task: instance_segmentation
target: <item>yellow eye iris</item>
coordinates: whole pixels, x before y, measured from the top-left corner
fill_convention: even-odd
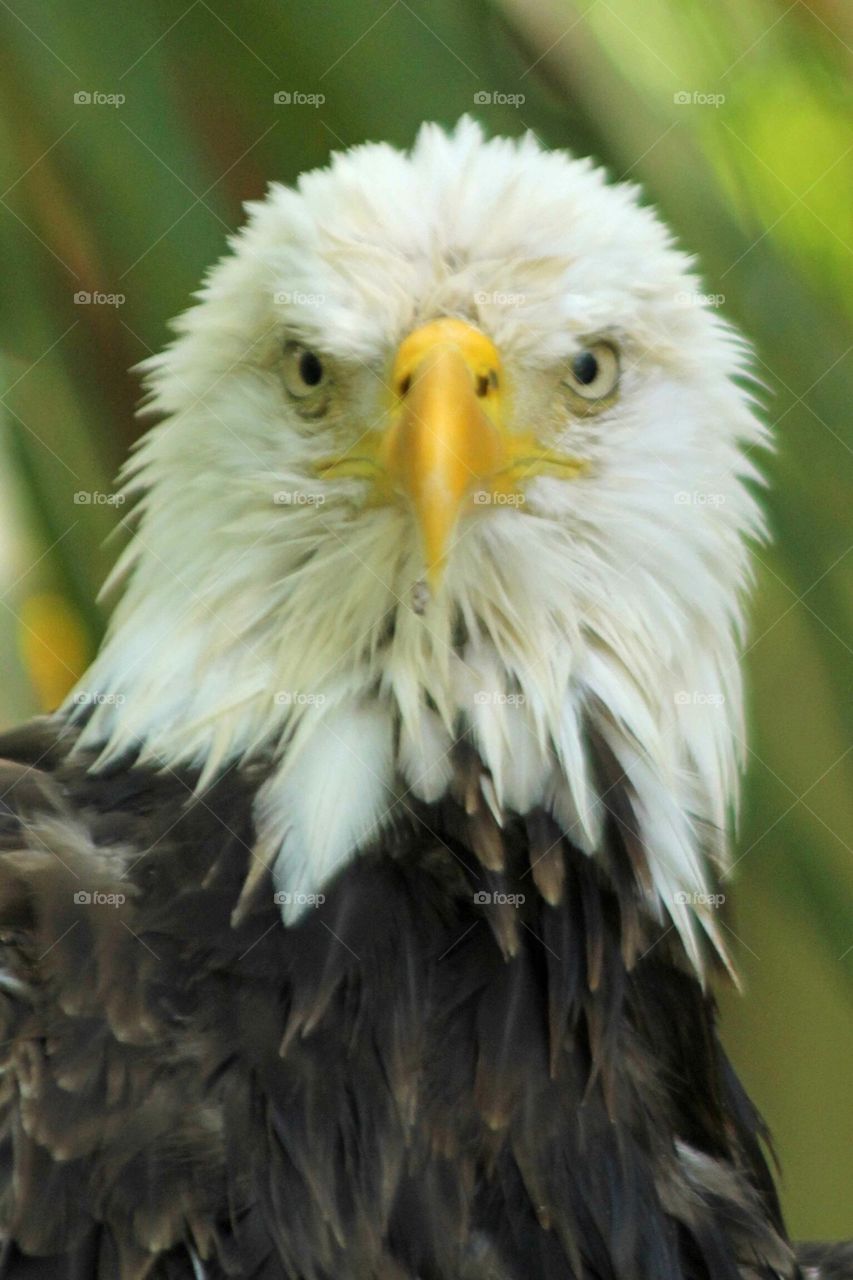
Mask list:
[[[613,393],[618,383],[620,371],[618,354],[615,348],[606,342],[598,342],[578,352],[573,358],[565,378],[566,385],[577,395],[583,399],[592,402],[601,400]]]

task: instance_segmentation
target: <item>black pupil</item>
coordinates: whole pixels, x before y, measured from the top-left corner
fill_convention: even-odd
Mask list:
[[[583,351],[574,358],[572,365],[572,371],[576,380],[582,385],[587,386],[593,383],[599,371],[599,365],[596,356],[590,351]]]
[[[308,386],[313,387],[319,384],[323,376],[323,369],[321,361],[316,354],[310,351],[305,351],[300,355],[298,366],[300,375],[304,383]]]

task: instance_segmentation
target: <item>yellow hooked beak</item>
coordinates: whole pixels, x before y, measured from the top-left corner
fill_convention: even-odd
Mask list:
[[[390,378],[393,398],[389,424],[383,430],[367,432],[348,453],[323,460],[317,467],[322,476],[362,476],[374,480],[373,503],[403,499],[410,506],[419,528],[427,580],[434,594],[440,584],[460,517],[475,505],[508,502],[510,494],[523,501],[521,482],[534,475],[577,476],[585,467],[581,461],[542,447],[531,432],[519,433],[508,431],[505,381],[499,351],[487,336],[462,320],[448,317],[431,322],[407,335],[398,349]]]

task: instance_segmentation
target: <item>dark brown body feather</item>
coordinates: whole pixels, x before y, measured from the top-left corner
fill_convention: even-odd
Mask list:
[[[614,817],[599,859],[580,854],[539,813],[499,826],[485,803],[475,757],[460,755],[456,796],[421,813],[347,868],[294,927],[284,929],[268,877],[254,862],[251,805],[265,766],[234,770],[198,797],[191,775],[125,767],[95,776],[66,754],[72,738],[45,721],[0,739],[0,1062],[0,1220],[6,1240],[0,1277],[85,1280],[175,1280],[186,1277],[321,1280],[724,1280],[798,1276],[761,1149],[762,1127],[718,1044],[712,1003],[689,970],[676,935],[646,910],[643,854],[632,831],[630,797],[615,778]]]

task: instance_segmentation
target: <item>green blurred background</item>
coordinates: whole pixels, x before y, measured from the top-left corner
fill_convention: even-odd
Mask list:
[[[0,6],[4,66],[0,94],[0,243],[3,255],[0,433],[0,722],[10,722],[56,702],[93,652],[104,623],[94,598],[118,544],[103,545],[121,512],[106,501],[78,504],[80,490],[110,495],[113,476],[139,431],[133,415],[140,385],[127,368],[156,348],[241,215],[241,202],[366,137],[408,145],[420,121],[475,113],[492,133],[534,130],[544,143],[599,156],[616,176],[638,180],[701,265],[708,290],[755,341],[779,451],[768,463],[774,547],[760,552],[751,637],[746,652],[751,704],[750,766],[739,846],[733,944],[745,978],[745,997],[721,992],[725,1038],[739,1070],[775,1132],[790,1228],[800,1237],[853,1234],[853,1139],[851,988],[851,701],[851,323],[851,11],[843,0],[581,0],[365,0],[209,2],[13,0]],[[80,302],[79,293],[114,295],[113,302]]]

